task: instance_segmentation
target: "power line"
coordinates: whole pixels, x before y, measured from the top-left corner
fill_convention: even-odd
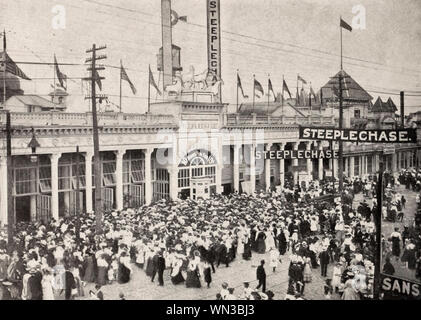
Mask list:
[[[285,46],[289,46],[295,48],[313,51],[322,54],[337,57],[339,57],[339,55],[330,52],[308,47],[298,45],[284,42],[255,37],[248,35],[243,34],[222,29],[221,32],[224,33],[245,38],[250,39],[257,41],[261,41],[269,43],[280,44]],[[92,3],[101,6],[105,7],[118,9],[134,13],[139,13],[147,16],[156,17],[161,17],[161,15],[156,15],[138,10],[139,9],[130,9],[130,8],[100,3],[101,2],[90,0],[79,0],[82,1]],[[414,70],[396,66],[392,66],[387,64],[377,62],[349,56],[344,56],[342,57],[351,60],[384,66],[392,68],[405,69],[411,72],[421,72],[421,70]],[[207,29],[206,25],[195,23],[190,22],[186,22],[187,24]]]

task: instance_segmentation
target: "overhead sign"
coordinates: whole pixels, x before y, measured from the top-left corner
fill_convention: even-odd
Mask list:
[[[339,157],[338,151],[330,150],[289,150],[267,151],[260,151],[256,150],[256,160],[263,159],[269,159],[273,160],[284,159],[330,159]]]
[[[208,69],[216,74],[221,79],[221,38],[220,15],[220,0],[207,0],[207,24],[208,46]]]
[[[394,154],[395,152],[395,147],[390,147],[386,148],[383,148],[383,154]]]
[[[180,166],[201,165],[211,165],[216,164],[216,160],[214,156],[209,152],[205,150],[195,150],[190,152],[185,156],[185,157],[181,159],[180,164]]]
[[[354,142],[390,143],[415,143],[417,140],[417,136],[416,129],[411,128],[391,130],[365,130],[343,129],[335,129],[319,127],[305,127],[299,126],[299,139],[320,140]]]
[[[384,274],[381,274],[381,288],[384,293],[394,296],[404,296],[412,300],[417,300],[421,299],[420,291],[421,289],[421,285],[418,283]]]

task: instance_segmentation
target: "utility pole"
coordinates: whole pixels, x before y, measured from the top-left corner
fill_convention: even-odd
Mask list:
[[[339,130],[343,129],[343,91],[348,89],[343,88],[343,84],[346,84],[346,78],[349,78],[349,76],[343,76],[343,70],[341,70],[337,76],[333,77],[333,79],[338,79],[338,82],[332,81],[333,91],[336,87],[337,84],[339,88],[337,94],[335,92],[339,99],[339,122],[338,126]],[[338,169],[338,173],[339,185],[338,190],[341,195],[343,191],[343,174],[344,170],[343,165],[343,141],[339,140],[338,142],[339,146]]]
[[[80,157],[79,159],[80,154],[79,150],[79,146],[77,146],[76,149],[76,239],[77,245],[80,245],[80,228],[81,224],[80,219],[80,180],[79,182],[80,176],[79,168],[80,164]]]
[[[343,186],[343,143],[340,139],[339,142],[339,162],[338,166],[339,184],[339,192],[342,198]],[[339,129],[340,131],[343,127],[343,102],[342,81],[342,64],[341,66],[341,70],[339,73]]]
[[[14,222],[14,214],[13,191],[13,186],[14,182],[13,171],[12,150],[11,139],[12,134],[11,125],[11,115],[9,110],[7,110],[6,117],[6,129],[7,151],[7,182],[8,187],[7,206],[8,210],[7,211],[7,221],[8,243],[9,246],[13,244]]]
[[[376,239],[375,262],[374,285],[373,300],[379,300],[380,298],[381,264],[382,245],[381,242],[381,232],[382,210],[383,184],[383,179],[384,165],[383,161],[380,161],[379,166],[379,175],[377,185],[377,210],[374,214],[376,229]]]
[[[97,47],[94,43],[92,49],[87,50],[86,53],[92,53],[92,57],[87,59],[86,58],[86,63],[91,63],[91,65],[88,69],[91,73],[91,77],[85,78],[83,79],[91,82],[91,96],[84,99],[91,99],[92,107],[93,131],[94,155],[94,166],[95,188],[95,202],[94,204],[96,220],[96,231],[98,235],[102,233],[102,213],[103,209],[102,204],[102,178],[101,162],[99,148],[99,141],[98,124],[96,102],[97,99],[106,99],[106,95],[96,95],[96,84],[101,85],[101,80],[105,80],[105,77],[100,77],[97,71],[106,69],[102,66],[97,66],[96,63],[98,60],[107,59],[106,55],[97,56],[97,52],[106,48],[106,46]]]

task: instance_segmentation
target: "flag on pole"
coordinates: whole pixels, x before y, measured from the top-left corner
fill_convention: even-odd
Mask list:
[[[310,87],[310,94],[313,95],[314,98],[316,98],[316,95],[312,87]]]
[[[254,95],[259,98],[263,96],[264,94],[264,90],[262,85],[255,79],[254,80]],[[261,94],[260,96],[257,94],[256,93],[256,89]]]
[[[289,95],[290,98],[292,98],[290,91],[284,79],[283,82],[283,91],[286,91]]]
[[[6,52],[6,34],[4,29],[3,36],[3,51]]]
[[[61,87],[65,90],[67,90],[67,76],[60,71],[56,57],[55,53],[54,55],[54,64],[55,70],[59,83],[60,87]],[[63,83],[66,82],[66,85]]]
[[[237,89],[238,87],[241,91],[243,98],[245,99],[249,98],[248,95],[245,95],[243,89],[242,85],[241,80],[238,73],[237,74]]]
[[[129,84],[132,91],[134,95],[138,92],[137,91],[133,84],[129,78],[122,64],[121,65],[121,79],[127,81]]]
[[[276,102],[276,97],[275,93],[273,89],[272,83],[270,77],[268,80],[268,94],[269,96],[271,91],[273,95]]]
[[[177,12],[173,10],[171,10],[171,26],[175,26],[178,22],[178,21],[182,21],[187,23],[187,16],[179,16]]]
[[[150,68],[150,65],[149,68],[149,84],[153,86],[160,96],[162,96],[162,94],[157,85],[154,79],[153,74]]]
[[[341,18],[340,19],[340,27],[341,27],[351,32],[352,31],[352,27]]]
[[[300,97],[300,106],[306,106],[307,104],[307,96],[305,92],[304,88],[301,88]]]
[[[303,84],[307,84],[307,82],[299,75],[297,75],[297,80],[302,82]]]

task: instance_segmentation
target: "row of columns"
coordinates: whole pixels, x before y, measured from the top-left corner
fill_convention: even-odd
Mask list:
[[[239,169],[241,161],[240,156],[240,150],[242,150],[242,145],[234,145],[233,148],[234,153],[233,170],[233,188],[235,192],[239,192],[240,188],[240,169]],[[250,192],[255,192],[256,188],[256,167],[255,160],[256,144],[250,144],[250,156],[249,154],[250,161]],[[270,177],[271,159],[265,159],[264,162],[265,171],[264,178],[266,191],[270,191]],[[279,159],[280,171],[279,169],[280,183],[283,186],[285,182],[285,159]],[[306,159],[307,173],[311,179],[313,172],[312,159]],[[323,159],[318,159],[318,176],[323,178]],[[274,143],[267,143],[264,147],[265,151],[270,151]],[[292,148],[293,150],[297,151],[299,147],[299,142],[294,142]],[[335,169],[336,173],[338,169],[338,159],[333,159]],[[306,150],[311,150],[312,142],[306,142]],[[292,166],[298,166],[298,159],[292,159]],[[298,181],[298,171],[294,171],[294,181]],[[279,143],[281,151],[285,148],[285,143]],[[318,142],[318,150],[323,150],[322,144]],[[329,167],[333,167],[331,163]]]
[[[51,206],[52,216],[55,220],[59,218],[59,200],[58,196],[59,192],[58,187],[58,165],[61,154],[50,155],[51,167]],[[126,151],[122,149],[115,151],[116,159],[116,210],[123,210],[124,206],[123,189],[123,158]],[[93,213],[92,184],[92,167],[93,153],[89,152],[85,152],[85,178],[86,184],[85,189],[86,197],[86,213]],[[144,149],[145,159],[145,202],[148,206],[152,201],[152,193],[151,160],[151,155],[153,151],[153,148]]]
[[[53,218],[57,220],[59,217],[59,188],[58,183],[59,179],[58,174],[59,159],[61,158],[62,153],[58,153],[50,155],[51,171],[51,213]],[[123,193],[123,158],[126,151],[124,150],[119,150],[115,152],[116,156],[116,210],[122,210],[124,206]],[[86,213],[93,213],[92,184],[92,167],[93,153],[89,152],[84,153],[85,161],[85,178],[86,184],[85,188],[86,198]],[[7,168],[6,157],[0,157],[0,175],[2,178],[0,182],[0,208],[2,221],[7,221]],[[145,203],[149,205],[152,201],[153,190],[152,192],[151,156],[153,149],[152,148],[144,150],[145,158]]]

